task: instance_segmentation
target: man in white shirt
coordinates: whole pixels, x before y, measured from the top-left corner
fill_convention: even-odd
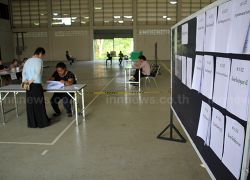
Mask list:
[[[139,55],[139,60],[133,65],[134,69],[135,67],[136,69],[135,73],[133,77],[134,77],[134,81],[138,82],[139,80],[139,70],[140,68],[141,76],[142,77],[151,75],[150,74],[150,66],[146,59],[147,58],[143,55],[141,55],[140,57]]]

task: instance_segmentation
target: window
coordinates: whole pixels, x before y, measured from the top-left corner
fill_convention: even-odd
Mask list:
[[[47,0],[31,0],[33,1],[27,0],[13,0],[11,1],[12,15],[12,20],[13,28],[24,27],[47,27],[48,23],[48,17],[47,4]]]
[[[9,14],[8,5],[7,5],[0,3],[0,18],[4,19],[9,20]]]

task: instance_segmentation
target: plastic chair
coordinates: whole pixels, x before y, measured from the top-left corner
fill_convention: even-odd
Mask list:
[[[160,69],[160,65],[158,65],[152,64],[151,67],[151,72],[149,76],[145,76],[140,79],[145,81],[144,82],[145,88],[147,85],[148,82],[150,85],[151,80],[154,81],[155,86],[158,88],[158,85],[156,81],[156,77],[158,76]]]

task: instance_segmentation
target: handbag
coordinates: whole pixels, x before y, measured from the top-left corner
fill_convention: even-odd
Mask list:
[[[26,90],[28,90],[26,91],[30,90],[30,85],[28,81],[25,81],[21,83],[21,87]]]

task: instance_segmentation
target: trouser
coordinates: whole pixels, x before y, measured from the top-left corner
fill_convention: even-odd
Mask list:
[[[123,63],[122,62],[122,58],[119,58],[119,64]]]
[[[136,82],[137,81],[138,83],[139,79],[139,69],[136,69],[134,76]],[[144,77],[147,76],[142,73],[142,68],[140,71],[140,77]]]
[[[62,112],[60,110],[58,104],[61,99],[63,100],[63,104],[68,114],[71,113],[71,97],[66,93],[54,93],[52,97],[50,103],[51,101],[51,105],[55,112],[59,114],[60,113]]]
[[[48,117],[46,112],[45,105],[43,90],[42,85],[40,84],[31,83],[30,85],[30,89],[27,91],[26,96],[26,101],[28,126],[30,128],[35,128],[37,127],[42,128],[48,126],[50,123],[50,121]]]

